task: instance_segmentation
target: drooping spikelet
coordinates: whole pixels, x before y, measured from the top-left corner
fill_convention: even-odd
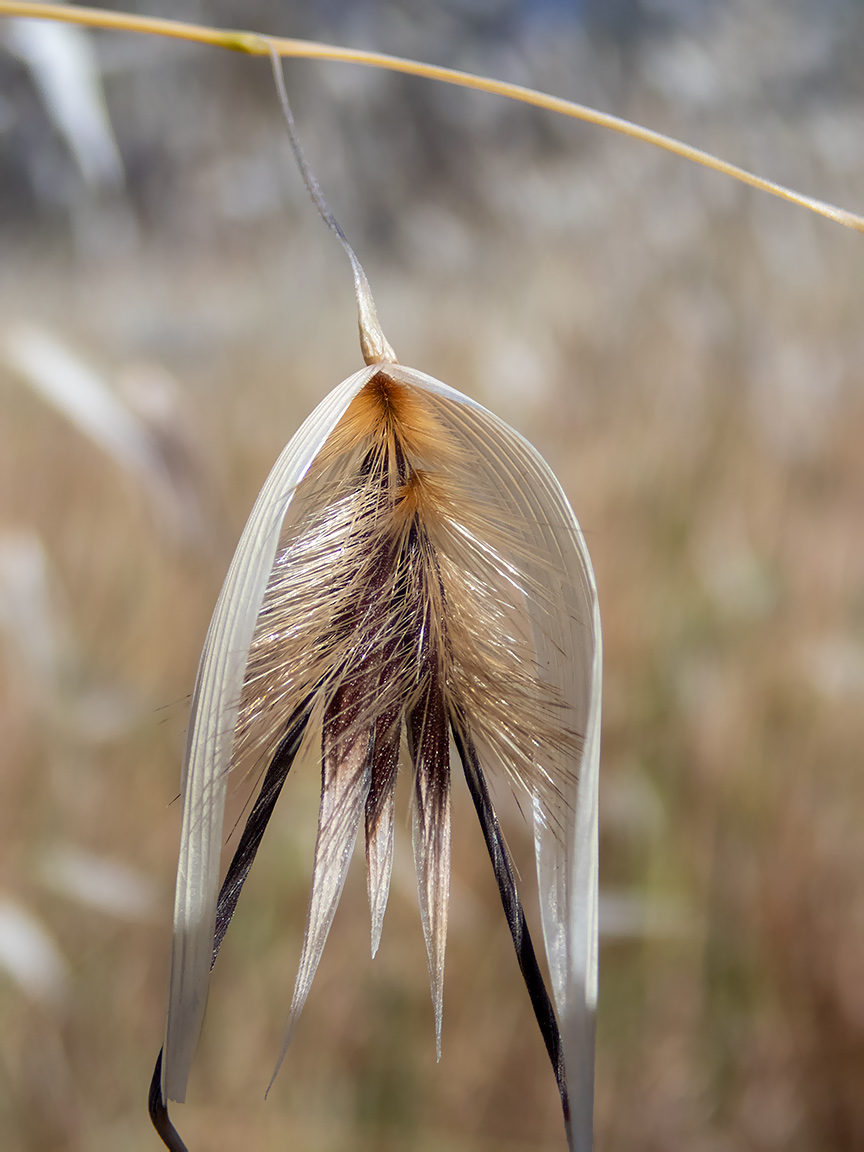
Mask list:
[[[578,1126],[590,1132],[593,1005],[596,994],[596,777],[599,731],[600,635],[593,578],[578,525],[552,473],[530,445],[485,409],[432,378],[395,364],[378,362],[341,384],[310,417],[275,466],[248,522],[214,615],[199,669],[188,748],[171,996],[163,1071],[165,1098],[182,1099],[201,1021],[211,965],[249,866],[302,737],[320,742],[322,795],[309,916],[287,1032],[304,1005],[335,912],[359,827],[365,825],[373,954],[380,939],[393,855],[393,798],[402,740],[414,775],[414,847],[439,1046],[450,861],[450,745],[454,740],[485,835],[520,962],[559,1082],[567,1115],[569,1094]],[[533,807],[545,937],[561,1036],[539,972],[486,779],[500,772]],[[233,767],[267,765],[265,780],[217,904],[218,858],[226,777]]]
[[[322,785],[310,904],[303,949],[279,1065],[310,988],[334,916],[360,825],[365,827],[373,955],[378,948],[393,862],[394,794],[403,737],[414,783],[413,836],[421,917],[427,949],[439,1055],[450,869],[450,746],[455,745],[485,840],[520,967],[559,1087],[571,1152],[590,1152],[593,1142],[594,1013],[597,987],[597,787],[602,657],[596,587],[583,537],[565,496],[543,459],[522,437],[477,403],[423,373],[400,366],[379,325],[365,273],[319,191],[296,137],[278,55],[272,47],[273,69],[295,156],[318,211],[343,244],[353,267],[364,369],[342,383],[311,414],[281,455],[254,505],[219,597],[199,664],[183,773],[184,810],[176,893],[167,1036],[150,1085],[150,1117],[172,1152],[186,1151],[168,1116],[167,1099],[182,1101],[204,1014],[211,969],[287,774],[303,743],[320,746]],[[545,988],[486,779],[499,772],[531,804],[545,946],[558,1018]],[[233,769],[263,767],[263,780],[220,891],[218,870],[227,777]]]

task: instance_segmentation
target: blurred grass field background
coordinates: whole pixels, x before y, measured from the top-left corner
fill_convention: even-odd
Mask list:
[[[598,577],[606,652],[601,807],[602,938],[597,1081],[597,1152],[851,1152],[864,1147],[864,253],[862,237],[628,140],[489,98],[351,66],[288,62],[286,73],[301,137],[326,195],[367,268],[385,330],[401,359],[480,399],[535,442],[559,476],[586,534]],[[305,414],[360,362],[349,270],[294,173],[267,63],[134,36],[90,36],[121,163],[86,178],[6,23],[0,50],[0,1138],[8,1152],[141,1152],[159,1147],[146,1115],[146,1091],[163,1028],[179,818],[179,766],[197,657],[232,549],[269,466]],[[552,1152],[565,1146],[554,1082],[519,976],[485,851],[463,787],[454,798],[454,870],[441,1064],[437,1063],[407,819],[398,828],[393,888],[379,957],[370,962],[364,872],[354,867],[304,1016],[267,1103],[262,1099],[279,1047],[304,931],[319,782],[311,765],[291,776],[219,959],[189,1101],[174,1117],[191,1150]],[[139,5],[143,11],[386,50],[511,79],[636,119],[786,184],[860,212],[864,209],[864,11],[851,1],[623,0],[613,5],[451,0],[444,4],[183,3]],[[109,454],[34,386],[38,356],[91,374],[126,415],[129,446]],[[537,937],[529,831],[516,813],[507,827]]]

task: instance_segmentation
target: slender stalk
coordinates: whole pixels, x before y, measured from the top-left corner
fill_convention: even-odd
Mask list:
[[[308,699],[289,720],[284,736],[267,771],[258,796],[250,814],[222,886],[218,902],[211,968],[215,963],[228,926],[234,914],[241,891],[249,872],[280,793],[300,746],[309,718],[309,703]],[[148,1095],[148,1109],[153,1126],[169,1152],[189,1152],[171,1121],[162,1087],[163,1048],[159,1050]]]
[[[245,31],[216,29],[165,19],[44,3],[11,2],[0,0],[0,16],[29,16],[112,30],[140,32],[187,40],[253,55],[270,55],[273,50],[283,57],[308,58],[354,63],[429,79],[508,98],[614,131],[655,146],[832,220],[851,229],[864,233],[864,217],[773,182],[676,139],[607,113],[526,87],[447,68],[379,53],[301,40],[271,37]]]
[[[306,701],[288,723],[285,734],[268,769],[254,805],[250,813],[222,885],[218,901],[212,963],[211,968],[215,962],[226,932],[235,911],[242,888],[246,880],[281,791],[300,746],[309,718],[310,701]]]
[[[160,1049],[151,1080],[148,1098],[148,1111],[154,1128],[169,1152],[188,1152],[187,1147],[179,1135],[169,1117],[166,1101],[163,1096],[161,1083],[162,1077],[163,1049]]]
[[[559,1091],[568,1143],[572,1146],[572,1132],[570,1107],[559,1027],[536,956],[517,888],[514,868],[493,805],[474,744],[464,723],[453,723],[452,733],[463,767],[467,784],[480,822],[519,965],[554,1073]]]
[[[308,192],[323,221],[339,239],[351,263],[358,307],[358,315],[362,354],[366,365],[383,362],[396,363],[395,353],[384,335],[377,314],[369,283],[364,270],[345,234],[322,194],[316,178],[306,158],[298,137],[284,81],[282,59],[271,41],[270,52],[276,86],[288,130],[291,149]]]

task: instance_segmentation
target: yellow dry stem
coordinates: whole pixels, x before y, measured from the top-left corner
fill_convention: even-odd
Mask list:
[[[283,57],[308,58],[354,63],[417,76],[501,96],[612,130],[653,145],[828,218],[848,228],[864,233],[864,217],[772,182],[704,151],[667,136],[612,115],[529,88],[456,70],[379,53],[300,40],[264,36],[246,31],[217,29],[165,19],[46,3],[7,2],[0,0],[0,15],[38,17],[105,29],[140,32],[187,40],[253,55],[270,55],[273,48]]]

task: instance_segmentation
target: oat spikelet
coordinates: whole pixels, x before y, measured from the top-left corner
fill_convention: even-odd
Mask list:
[[[166,1040],[151,1081],[150,1117],[168,1149],[186,1151],[168,1116],[167,1099],[182,1101],[203,1018],[211,970],[274,806],[302,743],[320,745],[321,801],[306,933],[278,1069],[314,977],[335,914],[360,826],[365,829],[373,955],[379,946],[392,869],[394,795],[403,736],[414,784],[413,845],[440,1058],[450,874],[450,745],[455,744],[490,856],[520,969],[555,1073],[571,1152],[589,1152],[592,1146],[594,1027],[597,973],[597,829],[601,648],[596,586],[581,532],[559,484],[536,451],[497,417],[435,379],[399,365],[380,327],[363,269],[325,202],[297,140],[277,55],[272,51],[274,72],[296,159],[320,215],[341,240],[353,268],[365,369],[339,385],[308,418],[275,465],[246,525],[211,621],[197,676],[184,769],[184,801]],[[558,1019],[543,981],[486,779],[501,774],[532,808],[544,937]],[[263,782],[218,895],[218,868],[227,775],[243,769],[261,774]]]
[[[280,458],[253,510],[215,612],[199,671],[188,750],[171,998],[163,1073],[165,1098],[182,1099],[203,1012],[210,968],[279,791],[302,738],[319,742],[322,768],[321,803],[307,929],[282,1054],[311,987],[361,825],[365,832],[373,954],[379,945],[392,865],[394,792],[402,745],[414,780],[414,850],[439,1049],[449,888],[451,736],[455,742],[489,850],[518,958],[561,1090],[571,1148],[590,1149],[594,1003],[596,999],[596,774],[599,750],[600,635],[593,576],[578,526],[556,480],[533,448],[487,410],[432,378],[403,366],[378,363],[342,383],[315,411]],[[534,810],[544,934],[560,1028],[540,974],[486,781],[501,774]],[[226,775],[234,770],[266,770],[264,784],[216,904],[218,857]]]

